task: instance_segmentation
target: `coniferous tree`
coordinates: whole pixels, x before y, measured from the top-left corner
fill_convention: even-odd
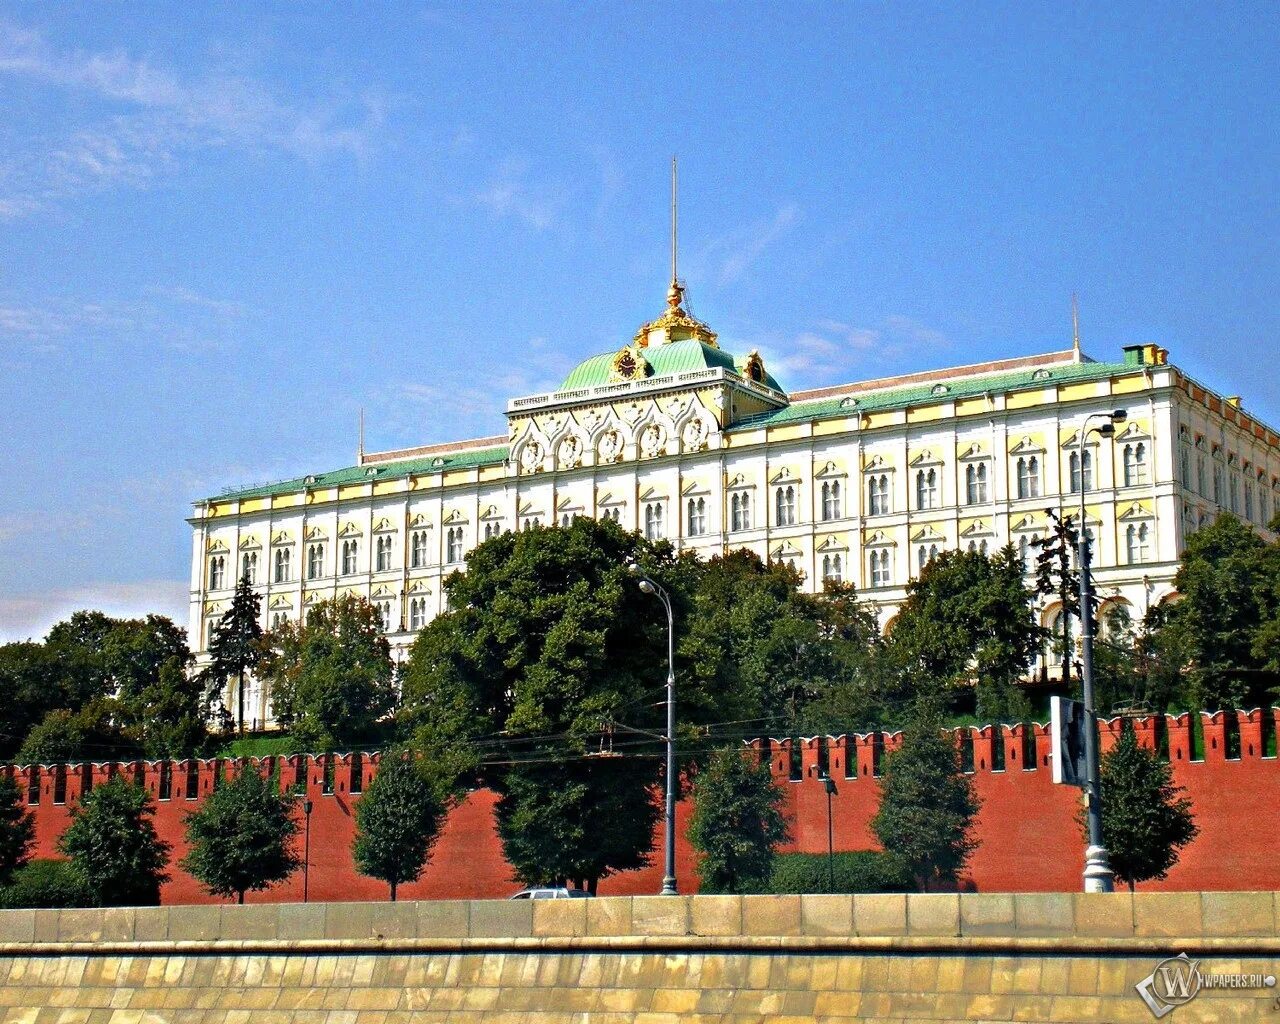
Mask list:
[[[252,589],[247,574],[238,581],[230,607],[214,628],[209,644],[210,663],[207,670],[212,684],[219,692],[227,679],[233,677],[237,678],[237,730],[244,733],[245,712],[244,703],[246,673],[256,669],[261,659],[261,643],[263,632],[260,622],[260,598]]]
[[[883,848],[899,858],[924,892],[935,886],[954,884],[978,843],[969,833],[980,804],[969,778],[961,772],[956,748],[942,732],[936,715],[925,709],[904,730],[902,746],[887,757],[881,785],[881,804],[870,825]]]
[[[191,849],[179,864],[201,882],[213,895],[235,896],[242,905],[246,891],[263,890],[287,878],[302,863],[292,848],[299,827],[295,819],[296,799],[279,791],[278,778],[265,779],[247,764],[234,779],[215,787],[199,809],[187,815],[186,836]]]
[[[7,776],[0,776],[0,886],[7,885],[15,872],[29,861],[35,837],[35,826],[34,815],[21,804],[22,795],[15,780]]]
[[[1140,746],[1132,729],[1125,729],[1119,741],[1100,761],[1101,783],[1104,802],[1103,837],[1116,878],[1133,890],[1137,882],[1164,878],[1178,859],[1180,850],[1194,839],[1198,832],[1191,809],[1191,802],[1172,781],[1171,767],[1153,752]]]
[[[789,826],[782,810],[783,795],[774,782],[767,762],[753,762],[745,751],[731,747],[718,750],[698,773],[694,786],[694,810],[688,833],[689,840],[701,855],[697,868],[703,893],[746,893],[767,891],[777,847],[789,838]]]
[[[360,873],[389,883],[390,901],[395,901],[399,885],[419,879],[447,815],[449,798],[441,798],[440,789],[427,775],[423,764],[411,754],[393,750],[382,757],[377,774],[356,805],[356,834],[353,847],[355,866]]]
[[[164,870],[168,862],[170,846],[158,837],[152,818],[156,810],[147,791],[118,775],[110,781],[94,788],[72,812],[72,822],[58,842],[59,851],[71,858],[73,868],[84,883],[91,899],[99,906],[158,905],[160,886],[168,877]]]

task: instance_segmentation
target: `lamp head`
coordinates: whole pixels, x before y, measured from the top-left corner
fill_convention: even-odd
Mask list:
[[[1112,437],[1115,433],[1115,427],[1113,423],[1110,422],[1102,424],[1098,429],[1100,435],[1104,437]]]
[[[822,779],[826,793],[830,795],[835,795],[837,792],[836,786],[834,781],[829,774],[824,774]]]
[[[1113,424],[1119,424],[1124,423],[1127,419],[1127,410],[1123,409],[1116,409],[1111,414],[1111,420]]]
[[[646,579],[642,579],[639,584],[639,589],[646,594],[655,594],[655,589],[652,583]]]
[[[312,813],[314,805],[312,800],[308,798],[304,800],[303,804],[304,814],[308,816]]]

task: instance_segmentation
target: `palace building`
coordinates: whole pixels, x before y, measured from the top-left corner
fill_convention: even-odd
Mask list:
[[[1030,543],[1048,532],[1048,510],[1072,515],[1084,490],[1098,592],[1106,603],[1127,603],[1135,618],[1172,594],[1172,581],[1186,537],[1225,509],[1263,529],[1280,508],[1280,435],[1247,413],[1238,398],[1221,396],[1179,370],[1155,344],[1127,346],[1117,361],[1095,361],[1072,349],[789,393],[755,352],[734,355],[719,347],[715,332],[685,311],[684,288],[673,276],[664,313],[615,350],[585,359],[554,392],[510,399],[505,435],[358,456],[357,465],[197,501],[192,518],[190,637],[201,657],[239,577],[246,573],[262,597],[263,627],[298,618],[317,601],[354,593],[376,605],[398,660],[421,628],[444,608],[443,583],[475,546],[500,532],[569,523],[573,516],[609,517],[626,527],[707,556],[741,547],[796,566],[811,591],[828,579],[851,582],[889,620],[914,576],[939,552],[951,548],[992,552],[1011,542],[1034,566]],[[1128,414],[1110,438],[1090,429],[1081,450],[1080,433],[1087,417],[1121,409]],[[247,694],[246,724],[271,724],[270,696],[257,687]],[[1061,609],[1049,600],[1041,611],[1046,626],[1060,623]]]

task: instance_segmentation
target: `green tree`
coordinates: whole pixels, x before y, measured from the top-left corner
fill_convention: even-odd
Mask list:
[[[127,757],[134,753],[134,747],[121,733],[113,718],[115,702],[107,698],[97,698],[74,712],[63,708],[52,710],[28,734],[18,755],[19,763],[48,764]]]
[[[938,696],[958,685],[977,684],[978,714],[995,719],[1022,719],[1030,710],[1019,684],[1042,647],[1046,631],[1035,622],[1033,591],[1025,583],[1022,562],[1010,544],[992,556],[979,552],[945,551],[931,561],[907,587],[907,596],[888,634],[892,657],[914,688],[924,679],[926,692]]]
[[[688,833],[690,841],[701,856],[697,867],[703,893],[747,893],[768,891],[776,848],[789,838],[789,826],[782,810],[783,794],[774,783],[767,761],[754,763],[740,748],[729,747],[718,750],[698,773],[694,787],[694,810]]]
[[[155,809],[147,791],[118,775],[107,783],[97,786],[71,810],[72,822],[57,842],[60,852],[71,858],[74,869],[97,906],[155,905],[159,903],[160,886],[168,877],[164,870],[169,860],[169,845],[158,837],[152,820]]]
[[[396,696],[390,650],[375,607],[363,598],[348,596],[316,604],[303,622],[288,622],[265,637],[266,652],[259,671],[270,682],[276,715],[302,748],[315,752],[328,751],[362,741],[374,732],[379,722],[394,708]]]
[[[870,825],[883,849],[898,856],[923,890],[954,883],[978,843],[971,835],[971,827],[980,805],[970,780],[960,769],[956,748],[940,729],[937,716],[929,710],[922,710],[904,731],[902,746],[886,758],[881,787],[881,803]]]
[[[7,775],[0,775],[0,886],[8,885],[15,871],[29,861],[35,838],[35,816],[23,806],[21,792],[15,780]]]
[[[202,883],[210,894],[235,898],[243,905],[246,891],[261,891],[289,877],[302,862],[292,849],[298,829],[294,796],[280,792],[277,775],[267,780],[246,763],[236,777],[215,787],[199,808],[186,816],[186,836],[190,849],[179,864]]]
[[[448,813],[449,793],[429,778],[422,762],[410,753],[394,749],[384,754],[375,777],[356,805],[356,833],[353,845],[354,863],[360,873],[389,883],[390,901],[396,901],[399,884],[418,881]]]
[[[1213,709],[1245,707],[1264,699],[1268,681],[1261,673],[1268,668],[1280,669],[1280,654],[1267,637],[1280,636],[1280,626],[1275,626],[1280,610],[1280,545],[1266,543],[1255,531],[1230,514],[1222,513],[1209,525],[1190,535],[1174,585],[1180,597],[1169,613],[1165,629],[1179,633],[1188,659],[1185,701],[1189,706]]]
[[[16,756],[30,730],[63,701],[61,666],[55,653],[44,643],[22,642],[0,645],[0,693],[5,697],[0,703],[0,759],[9,760]]]
[[[1116,745],[1100,759],[1100,779],[1104,801],[1103,837],[1116,878],[1127,884],[1132,892],[1137,882],[1164,878],[1178,859],[1180,850],[1191,842],[1198,833],[1191,810],[1191,802],[1172,781],[1171,767],[1154,752],[1140,746],[1132,729],[1125,729]]]
[[[173,658],[160,665],[155,679],[145,684],[135,696],[119,700],[126,735],[148,759],[181,758],[197,755],[207,743],[206,713],[209,709],[198,684],[190,678],[182,660]]]
[[[263,632],[260,622],[260,598],[253,590],[246,573],[238,582],[230,606],[213,630],[209,643],[210,662],[207,671],[212,689],[219,693],[226,680],[234,677],[237,682],[236,696],[237,708],[237,731],[244,733],[245,715],[244,699],[246,674],[257,670],[262,657],[261,647]]]
[[[452,610],[436,619],[418,636],[405,667],[401,723],[413,733],[416,747],[461,769],[478,772],[501,793],[496,819],[506,854],[522,879],[575,879],[590,885],[608,873],[644,863],[651,847],[660,759],[585,758],[606,748],[613,722],[655,733],[664,727],[661,703],[666,671],[666,620],[659,602],[640,593],[625,563],[636,556],[670,591],[684,620],[682,573],[692,572],[693,560],[676,560],[667,544],[651,545],[612,523],[576,518],[570,526],[503,534],[477,547],[468,557],[466,574],[454,574],[446,584]],[[698,707],[696,686],[681,687],[682,709]],[[626,763],[625,773],[607,761]],[[508,763],[485,767],[484,759]]]

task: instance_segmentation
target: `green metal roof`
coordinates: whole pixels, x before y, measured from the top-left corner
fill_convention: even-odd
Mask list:
[[[694,339],[679,341],[645,348],[642,353],[652,370],[651,376],[658,377],[718,367],[740,376],[741,370],[732,354]],[[575,367],[558,390],[567,391],[609,384],[613,361],[618,353],[614,351],[590,357]],[[771,376],[765,382],[771,387],[782,390]]]
[[[380,464],[352,467],[245,489],[233,490],[209,499],[213,501],[241,500],[300,491],[304,488],[317,489],[363,482],[392,480],[425,473],[501,464],[506,460],[509,448],[505,446],[471,450]]]
[[[1105,378],[1121,373],[1136,373],[1140,368],[1120,363],[1085,362],[1033,368],[1008,374],[967,377],[869,393],[793,403],[786,408],[749,417],[731,426],[728,432],[733,432],[783,424],[841,417],[863,412],[890,410],[977,396],[990,392],[1002,393]],[[946,387],[945,393],[935,393],[939,386]]]

